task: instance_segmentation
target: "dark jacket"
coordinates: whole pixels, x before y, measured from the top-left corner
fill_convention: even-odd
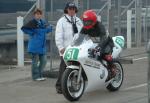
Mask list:
[[[100,37],[100,43],[98,44],[102,44],[107,38],[106,31],[104,26],[101,22],[97,22],[93,28],[89,29],[88,30],[83,28],[81,31],[81,34],[89,35],[91,37]]]
[[[108,49],[107,45],[111,45],[110,49],[111,48],[112,49],[113,45],[114,45],[111,37],[110,37],[106,35],[106,31],[104,26],[101,22],[97,22],[93,28],[92,29],[88,29],[88,30],[83,28],[81,31],[81,34],[90,35],[88,36],[95,37],[99,37],[100,39],[100,41],[98,47],[101,47],[101,52],[105,53],[108,52],[107,53],[111,51],[112,53],[112,50],[108,50],[110,51],[107,50],[106,52],[107,47]]]
[[[50,32],[52,32],[52,26],[47,26],[45,21],[43,20],[39,20],[39,21],[35,19],[34,19],[30,21],[21,28],[24,33],[29,35],[30,37],[28,45],[28,52],[33,53],[41,54],[45,54],[46,52],[46,34]]]

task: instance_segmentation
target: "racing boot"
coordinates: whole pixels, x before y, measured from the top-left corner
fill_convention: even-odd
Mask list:
[[[116,71],[117,73],[116,68],[112,61],[113,61],[112,56],[111,54],[107,54],[109,55],[105,55],[104,58],[107,62],[108,64],[107,68],[108,70],[108,79],[107,77],[106,82],[115,77],[116,75]]]

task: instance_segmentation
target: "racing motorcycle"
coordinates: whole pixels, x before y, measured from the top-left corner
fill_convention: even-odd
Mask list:
[[[123,80],[124,72],[123,74],[123,69],[121,64],[118,60],[119,54],[121,53],[122,49],[124,46],[124,37],[122,36],[118,36],[112,37],[114,44],[112,55],[113,60],[112,61],[113,64],[115,68],[116,72],[115,76],[109,79],[108,78],[110,77],[111,73],[110,74],[110,69],[108,69],[108,65],[107,61],[102,59],[101,61],[95,58],[96,57],[91,57],[88,51],[89,51],[90,48],[94,48],[98,45],[97,44],[93,42],[91,38],[87,35],[84,35],[82,34],[75,39],[71,45],[67,47],[64,53],[63,57],[65,62],[67,66],[66,69],[63,74],[61,84],[62,88],[62,92],[65,98],[70,101],[76,101],[80,99],[83,94],[83,93],[93,91],[102,88],[106,88],[110,91],[117,91],[121,87]]]

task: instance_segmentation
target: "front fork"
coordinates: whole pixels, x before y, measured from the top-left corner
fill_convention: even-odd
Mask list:
[[[79,67],[79,71],[77,80],[77,84],[81,83],[80,82],[82,70],[81,64]]]

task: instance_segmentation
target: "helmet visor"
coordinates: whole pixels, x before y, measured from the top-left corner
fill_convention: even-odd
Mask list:
[[[85,20],[87,21],[83,20],[83,25],[85,26],[89,26],[93,24],[93,21],[91,20]]]

